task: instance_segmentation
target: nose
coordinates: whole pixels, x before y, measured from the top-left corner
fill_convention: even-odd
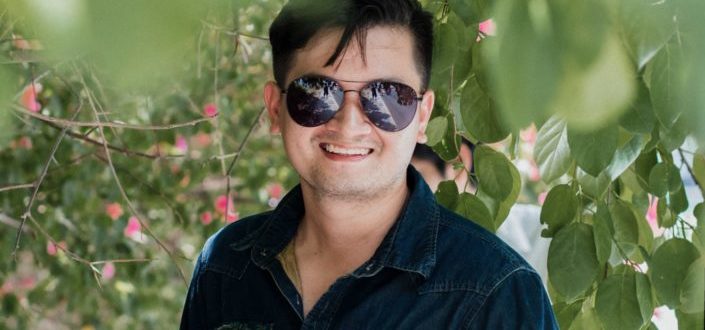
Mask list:
[[[344,135],[348,135],[352,136],[368,134],[372,132],[372,124],[364,112],[362,106],[359,92],[354,90],[346,90],[344,98],[340,108],[332,119],[326,123],[326,127],[330,130],[336,131]]]

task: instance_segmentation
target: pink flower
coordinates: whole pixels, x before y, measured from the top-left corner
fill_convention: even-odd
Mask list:
[[[18,148],[21,148],[29,150],[32,149],[33,146],[32,141],[29,137],[25,136],[21,136],[17,141],[17,144],[16,144]]]
[[[231,210],[233,209],[233,204],[232,199],[228,199],[225,195],[221,195],[216,198],[214,205],[216,211],[221,214],[225,214],[226,212],[226,207]]]
[[[209,103],[205,105],[204,104],[203,112],[206,117],[213,117],[217,115],[218,115],[218,111],[217,106],[213,103]]]
[[[103,279],[109,280],[113,278],[115,274],[116,270],[115,266],[112,262],[109,262],[105,263],[101,271]]]
[[[175,143],[175,148],[183,154],[185,154],[188,150],[188,144],[186,139],[182,136],[177,136]]]
[[[232,212],[229,212],[226,221],[226,223],[231,223],[236,221],[239,220],[239,212],[234,211],[230,211]]]
[[[29,276],[20,279],[20,288],[28,290],[30,290],[34,288],[36,284],[36,278],[33,276]]]
[[[491,18],[489,19],[484,21],[480,23],[479,24],[479,32],[485,35],[486,36],[494,36],[496,32],[496,27],[494,22]]]
[[[200,220],[203,225],[207,225],[211,223],[213,219],[212,213],[209,211],[204,211],[200,216]]]
[[[66,249],[66,245],[67,246],[65,241],[61,241],[57,243],[59,244],[54,244],[53,242],[49,241],[47,244],[46,248],[47,254],[52,255],[50,256],[55,256],[60,249]]]
[[[128,219],[128,223],[124,229],[124,236],[128,237],[132,237],[139,233],[141,229],[141,225],[138,218],[134,216],[133,216]]]
[[[194,138],[196,144],[199,148],[203,148],[207,147],[211,144],[212,140],[210,134],[202,132],[201,132],[197,134],[196,134]]]
[[[282,195],[283,191],[283,189],[282,185],[277,183],[272,183],[274,184],[269,184],[266,189],[270,197],[276,199],[280,199]]]
[[[536,140],[537,136],[537,132],[536,127],[534,124],[530,124],[532,125],[525,129],[520,131],[520,136],[521,140],[525,142],[530,144],[534,144]]]
[[[665,229],[659,226],[658,221],[658,211],[657,213],[659,199],[656,197],[652,197],[651,202],[647,210],[645,217],[653,233],[654,237],[661,236],[665,231]]]
[[[109,203],[108,205],[107,203],[105,210],[107,215],[113,220],[117,220],[123,213],[122,206],[118,203]]]
[[[41,110],[42,105],[37,100],[37,96],[42,90],[42,85],[38,83],[34,83],[27,86],[24,90],[21,97],[21,104],[28,110],[35,113]]]

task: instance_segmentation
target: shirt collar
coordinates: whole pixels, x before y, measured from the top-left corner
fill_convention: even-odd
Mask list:
[[[407,172],[407,181],[410,191],[409,197],[404,206],[400,216],[385,237],[372,258],[352,274],[359,277],[372,276],[384,267],[390,267],[404,271],[417,273],[427,278],[436,262],[436,246],[440,215],[439,207],[430,189],[419,174],[413,167],[409,166]],[[251,257],[254,263],[260,267],[266,268],[276,259],[276,255],[282,251],[294,236],[299,223],[304,214],[304,204],[300,185],[296,185],[280,202],[277,207],[265,221],[263,233],[255,240],[251,252]]]

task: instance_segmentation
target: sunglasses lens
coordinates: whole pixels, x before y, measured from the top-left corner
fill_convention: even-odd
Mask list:
[[[295,80],[291,83],[287,89],[287,103],[288,111],[293,120],[300,125],[307,127],[313,127],[318,126],[330,120],[341,106],[343,97],[343,92],[336,82],[327,79],[315,77],[303,77]]]
[[[361,91],[361,98],[363,107],[368,117],[376,126],[383,130],[392,132],[401,130],[407,127],[414,118],[417,106],[417,95],[413,88],[403,84],[394,82],[385,82],[384,81],[371,83]]]

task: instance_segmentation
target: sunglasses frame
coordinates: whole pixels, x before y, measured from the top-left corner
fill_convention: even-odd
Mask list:
[[[287,95],[286,101],[288,106],[288,95],[290,95],[289,91],[297,80],[306,78],[311,79],[318,79],[335,83],[342,91],[344,100],[345,93],[352,92],[357,92],[361,98],[365,98],[361,94],[363,90],[375,83],[390,83],[403,86],[413,92],[414,97],[412,98],[416,103],[414,107],[414,116],[418,109],[419,104],[423,99],[424,91],[417,93],[413,87],[401,82],[391,80],[377,79],[369,81],[340,80],[322,75],[314,74],[307,74],[294,79],[284,88],[278,86],[282,94]],[[363,111],[375,126],[385,131],[392,132],[400,131],[406,128],[414,119],[410,120],[407,124],[402,127],[396,127],[393,129],[386,129],[382,127],[373,119],[369,117],[369,113],[363,104]],[[361,83],[365,83],[365,85],[359,89],[344,89],[340,82]],[[332,115],[328,120],[324,121],[319,124],[311,126],[304,125],[294,120],[298,124],[307,127],[315,127],[323,125],[332,119],[336,115]],[[341,109],[339,108],[335,110],[336,114]],[[289,113],[292,109],[288,109]]]

